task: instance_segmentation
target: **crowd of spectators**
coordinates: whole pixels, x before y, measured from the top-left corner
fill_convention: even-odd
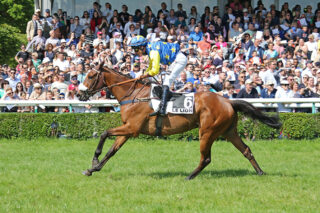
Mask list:
[[[320,2],[315,9],[310,6],[303,8],[299,5],[291,5],[284,3],[278,11],[274,4],[266,9],[260,0],[255,8],[248,0],[242,4],[235,0],[224,7],[224,15],[220,16],[219,6],[205,7],[204,13],[197,11],[197,6],[192,6],[189,12],[185,11],[182,4],[178,4],[176,9],[168,10],[166,3],[161,3],[159,11],[152,11],[148,5],[143,11],[136,9],[134,14],[129,14],[127,5],[123,5],[120,12],[109,3],[101,5],[95,1],[92,8],[83,12],[83,16],[70,17],[61,8],[52,15],[50,10],[46,9],[43,17],[38,9],[28,23],[26,31],[28,41],[27,45],[22,44],[15,58],[17,66],[0,65],[0,99],[5,100],[17,99],[24,100],[77,100],[78,85],[84,81],[86,75],[92,68],[94,62],[102,55],[106,63],[114,69],[135,78],[143,74],[148,65],[148,56],[138,57],[128,44],[133,36],[140,35],[144,36],[150,41],[178,42],[188,55],[188,65],[171,87],[172,91],[183,92],[211,91],[227,98],[302,98],[319,97],[320,93],[320,28]],[[94,96],[93,99],[108,99],[113,97],[110,92],[103,90]],[[3,111],[33,111],[31,107],[21,107],[7,106]],[[43,111],[62,112],[69,110],[64,108],[47,108]],[[98,111],[88,106],[76,111]],[[279,111],[291,111],[280,104]],[[161,72],[166,72],[168,67],[161,64]]]

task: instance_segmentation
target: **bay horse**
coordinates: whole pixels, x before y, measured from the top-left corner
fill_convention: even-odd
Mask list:
[[[211,148],[214,141],[220,136],[222,136],[233,144],[250,162],[258,175],[263,175],[264,173],[255,159],[250,149],[241,139],[237,131],[237,123],[238,117],[237,112],[242,112],[246,115],[263,123],[273,128],[279,128],[283,125],[279,122],[278,116],[269,116],[261,112],[250,103],[240,100],[230,100],[211,92],[199,92],[195,94],[194,114],[186,115],[169,114],[163,118],[163,124],[162,135],[170,135],[184,132],[199,127],[200,153],[200,162],[196,169],[185,179],[189,180],[195,178],[211,161]],[[154,111],[146,100],[150,97],[150,84],[141,80],[133,79],[127,75],[118,72],[112,69],[99,64],[88,73],[79,91],[79,99],[83,102],[106,86],[121,104],[121,119],[124,125],[104,131],[101,135],[99,143],[95,151],[91,168],[83,172],[84,175],[91,176],[93,172],[100,171],[106,163],[125,143],[131,137],[137,137],[140,133],[155,136],[156,134],[156,116],[148,116]],[[101,161],[98,158],[102,151],[106,138],[110,136],[117,136],[114,143]]]

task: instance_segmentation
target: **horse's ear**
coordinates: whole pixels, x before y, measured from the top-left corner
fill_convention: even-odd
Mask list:
[[[104,65],[104,60],[99,60],[99,68],[103,67]]]
[[[99,70],[100,72],[100,70],[104,65],[104,61],[99,60],[99,62],[97,66],[96,65],[96,70]]]

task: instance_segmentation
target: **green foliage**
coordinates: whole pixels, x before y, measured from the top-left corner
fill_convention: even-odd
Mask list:
[[[282,115],[283,125],[283,135],[289,138],[299,139],[304,138],[309,139],[318,137],[320,132],[319,125],[320,127],[320,117],[318,113],[317,115],[313,114],[295,113],[293,114],[284,114]]]
[[[21,33],[22,32],[25,32],[27,24],[28,21],[31,20],[32,15],[34,12],[34,1],[32,0],[0,0],[0,24],[7,24],[15,27],[19,29]]]
[[[12,66],[14,65],[14,57],[19,49],[22,42],[21,37],[19,37],[19,30],[16,28],[6,24],[0,24],[0,54],[0,64],[6,63]]]
[[[16,64],[14,57],[19,50],[22,43],[26,44],[27,42],[25,34],[21,34],[22,32],[25,33],[26,31],[27,22],[31,19],[34,12],[34,0],[0,0],[0,54],[0,64],[4,64],[4,63],[8,64],[13,68]]]
[[[54,132],[50,125],[55,122],[58,126],[56,132],[69,138],[82,139],[86,139],[91,138],[95,135],[99,135],[104,131],[121,125],[120,113],[79,114],[74,113],[66,114],[27,114],[1,113],[0,116],[1,123],[0,134],[0,138],[16,138],[18,137],[31,139],[41,137],[48,137],[52,136]],[[241,137],[249,139],[273,139],[281,137],[292,139],[312,139],[318,137],[320,134],[319,125],[320,127],[320,114],[289,113],[279,114],[283,127],[279,130],[273,129],[257,121],[254,121],[240,114],[238,124],[238,131]],[[198,129],[194,129],[184,133],[165,137],[164,138],[178,140],[199,140]],[[154,137],[140,134],[139,139],[150,139]]]

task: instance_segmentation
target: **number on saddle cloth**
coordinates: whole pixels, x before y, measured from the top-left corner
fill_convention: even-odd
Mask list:
[[[179,93],[173,93],[171,92],[167,106],[167,108],[166,112],[169,113],[167,112],[174,114],[193,114],[194,104],[194,93],[185,94]],[[152,87],[151,98],[151,106],[156,112],[159,106],[162,94],[162,87],[157,85]]]

